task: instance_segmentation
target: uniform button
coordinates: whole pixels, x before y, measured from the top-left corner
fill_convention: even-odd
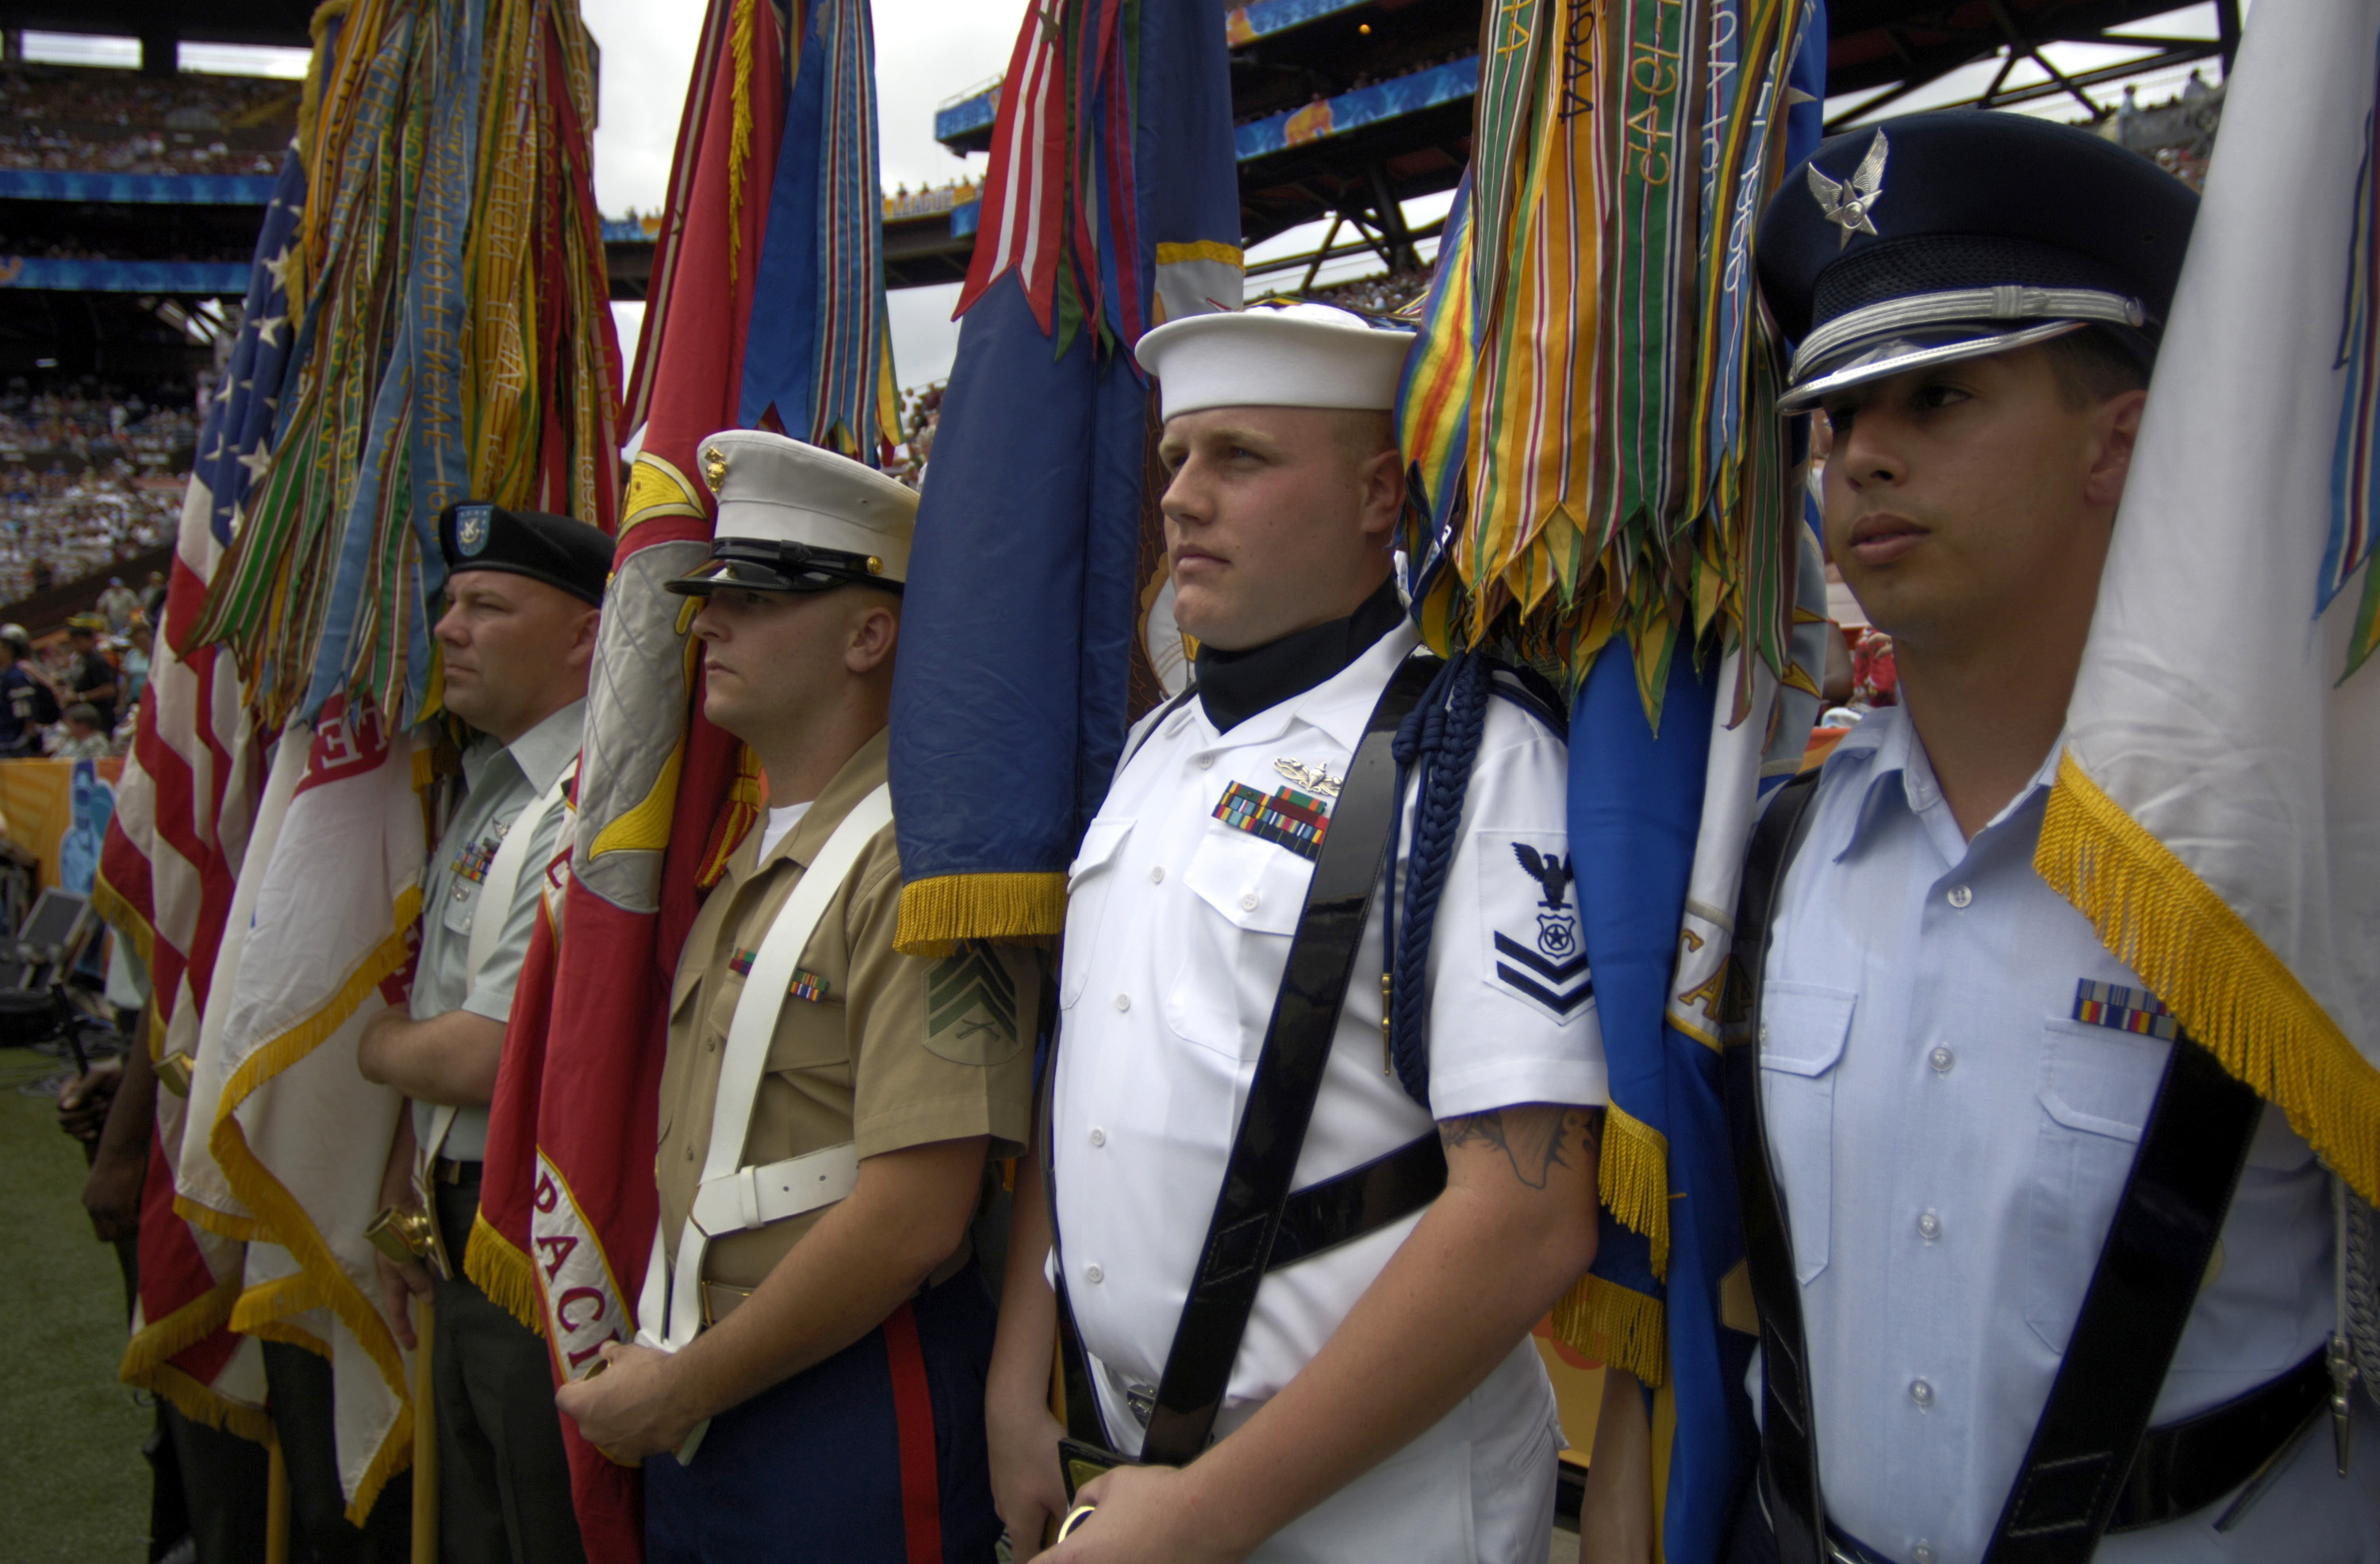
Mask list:
[[[1955,1055],[1948,1046],[1936,1046],[1928,1055],[1928,1061],[1935,1072],[1943,1074],[1949,1073],[1955,1061]]]
[[[1970,905],[1973,895],[1968,886],[1962,884],[1951,888],[1948,893],[1948,900],[1954,908],[1963,909]]]
[[[1095,1127],[1089,1131],[1088,1137],[1090,1145],[1095,1147],[1100,1147],[1104,1146],[1107,1138],[1102,1128]]]
[[[1769,1040],[1770,1031],[1769,1024],[1763,1021],[1758,1027],[1758,1041],[1764,1045]]]
[[[1930,1209],[1921,1215],[1918,1220],[1918,1229],[1924,1238],[1930,1241],[1939,1238],[1942,1225],[1937,1214]]]
[[[706,1039],[704,1047],[706,1051],[714,1051],[717,1047],[717,1039],[716,1037]]]
[[[1089,1283],[1098,1284],[1103,1281],[1104,1273],[1100,1265],[1093,1261],[1085,1267],[1085,1277]]]
[[[1241,898],[1240,904],[1244,910],[1252,912],[1257,909],[1260,902],[1260,898],[1257,893],[1252,891],[1245,894]]]
[[[696,1155],[695,1148],[689,1144],[686,1149],[686,1159],[690,1162],[695,1160]]]
[[[1913,1564],[1934,1564],[1937,1556],[1935,1551],[1929,1544],[1921,1542],[1912,1547],[1912,1556]]]
[[[468,935],[471,929],[473,920],[471,916],[467,915],[458,927],[458,932]]]
[[[1909,1393],[1913,1402],[1921,1408],[1930,1408],[1934,1401],[1935,1392],[1931,1384],[1922,1378],[1912,1381]]]
[[[1129,1011],[1131,1001],[1127,994],[1119,993],[1115,998],[1114,1001],[1115,1009],[1120,1012]]]
[[[1197,764],[1202,770],[1211,769],[1214,763],[1214,757],[1210,754],[1198,756]]]
[[[454,887],[450,898],[456,903],[460,903],[466,900],[468,895],[468,887],[463,884],[458,884]]]
[[[1153,866],[1149,873],[1149,879],[1152,883],[1161,883],[1165,876],[1164,868],[1160,866]]]

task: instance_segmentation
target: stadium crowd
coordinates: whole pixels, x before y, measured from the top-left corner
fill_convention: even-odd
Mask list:
[[[0,167],[139,174],[273,175],[296,103],[297,83],[189,73],[162,79],[123,71],[23,64],[0,67]]]
[[[179,515],[184,484],[179,479],[141,481],[133,478],[128,464],[119,461],[73,476],[56,472],[37,474],[23,467],[0,468],[0,600],[16,601],[42,590],[98,575],[114,564],[171,541]]]

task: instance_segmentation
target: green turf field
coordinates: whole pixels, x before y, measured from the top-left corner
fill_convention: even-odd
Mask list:
[[[144,1558],[150,1499],[149,1470],[139,1450],[153,1416],[115,1376],[126,1338],[123,1289],[113,1251],[95,1241],[79,1204],[84,1165],[80,1148],[56,1130],[51,1100],[19,1095],[18,1085],[53,1073],[55,1061],[24,1049],[0,1049],[0,1278],[5,1278],[5,1323],[0,1323],[0,1558],[27,1564],[139,1564]]]

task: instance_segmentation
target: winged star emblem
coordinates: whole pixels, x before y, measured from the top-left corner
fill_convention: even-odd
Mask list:
[[[1848,182],[1839,182],[1823,173],[1813,162],[1807,168],[1808,182],[1825,217],[1840,227],[1839,249],[1846,246],[1853,232],[1880,236],[1869,215],[1881,196],[1884,172],[1889,148],[1886,133],[1879,128]]]

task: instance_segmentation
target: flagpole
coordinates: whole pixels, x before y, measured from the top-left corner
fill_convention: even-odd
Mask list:
[[[265,1564],[288,1564],[291,1496],[285,1461],[277,1430],[268,1445],[268,1483],[265,1549]]]
[[[437,1491],[439,1476],[432,1383],[432,1346],[434,1339],[434,1303],[429,1295],[415,1299],[417,1310],[414,1396],[415,1406],[411,1546],[411,1564],[437,1564],[439,1551]],[[268,1560],[268,1564],[285,1564],[285,1557]]]

